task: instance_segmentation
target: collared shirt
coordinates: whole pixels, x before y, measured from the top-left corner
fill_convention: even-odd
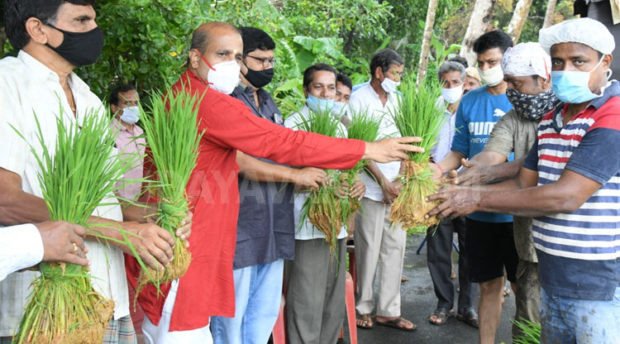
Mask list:
[[[13,272],[33,266],[39,263],[43,259],[44,251],[42,239],[38,229],[33,224],[26,224],[17,226],[5,227],[0,228],[0,242],[3,244],[0,247],[0,281],[4,280],[7,275]]]
[[[524,163],[524,167],[538,172],[538,186],[557,183],[566,169],[577,173],[602,185],[575,211],[536,217],[533,222],[534,243],[538,256],[541,285],[549,295],[592,300],[612,300],[616,288],[620,285],[620,154],[615,150],[620,144],[620,83],[614,81],[600,97],[594,99],[587,107],[564,124],[562,116],[567,107],[552,111],[543,117],[538,128],[538,139]]]
[[[508,157],[513,153],[515,159],[525,158],[536,141],[537,134],[538,122],[526,119],[524,116],[520,116],[513,108],[496,123],[490,135],[489,140],[484,150],[498,153]],[[513,221],[515,246],[520,259],[530,262],[537,262],[536,252],[533,245],[532,228],[532,217],[513,216]]]
[[[387,101],[384,106],[379,96],[369,82],[353,92],[350,99],[349,106],[353,113],[366,111],[371,115],[381,120],[379,134],[380,138],[400,136],[398,129],[394,123],[392,115],[398,108],[398,99],[395,93],[388,93]],[[366,190],[365,197],[377,201],[383,201],[384,198],[382,189],[373,176],[363,172],[361,178],[366,186]],[[400,161],[386,163],[377,163],[378,167],[387,180],[391,181],[395,180],[399,173],[400,169]]]
[[[318,229],[307,219],[301,221],[303,205],[305,204],[308,198],[309,194],[308,192],[294,192],[294,218],[295,240],[300,240],[325,239],[325,234]],[[298,112],[288,117],[285,122],[285,126],[292,129],[299,129],[299,127],[303,121],[308,119],[309,109],[306,105]],[[346,238],[348,234],[346,228],[343,226],[340,231],[337,238],[340,239]],[[339,126],[342,137],[346,137],[346,127],[339,121]]]
[[[138,125],[133,125],[132,129],[129,129],[122,124],[116,117],[112,122],[112,128],[119,134],[116,138],[116,145],[120,156],[126,155],[135,156],[137,153],[140,157],[144,155],[146,142],[143,136],[142,137],[143,131]],[[119,196],[124,199],[136,201],[141,191],[142,186],[141,182],[126,183],[118,192]],[[133,168],[125,173],[123,179],[129,181],[143,178],[143,160],[140,159]]]
[[[192,221],[192,234],[189,239],[192,261],[186,274],[180,279],[170,323],[169,331],[181,331],[206,327],[210,316],[234,316],[235,305],[233,271],[233,263],[239,207],[238,173],[239,168],[236,162],[236,149],[254,156],[266,158],[276,162],[299,166],[315,166],[321,168],[343,169],[352,168],[363,156],[366,147],[363,141],[331,138],[301,131],[295,131],[278,126],[253,114],[243,102],[208,87],[205,82],[190,71],[186,71],[174,86],[175,90],[183,89],[200,98],[198,109],[199,130],[205,130],[200,142],[198,161],[186,189],[194,214]],[[159,323],[166,295],[170,289],[170,284],[161,285],[162,296],[153,285],[146,286],[139,297],[140,304],[154,325]],[[136,277],[131,277],[132,285]]]
[[[0,60],[0,140],[0,167],[21,176],[23,191],[42,198],[42,192],[38,178],[40,170],[29,144],[35,147],[36,153],[39,157],[43,153],[37,137],[37,119],[39,123],[46,145],[53,153],[57,135],[56,120],[60,118],[68,123],[79,123],[85,115],[104,116],[102,103],[76,74],[71,74],[68,81],[75,100],[77,117],[71,111],[57,74],[24,51],[20,51],[17,58],[9,57]],[[113,299],[115,304],[114,317],[118,318],[129,315],[129,307],[123,257],[122,253],[119,249],[89,240],[87,244],[93,287],[105,297]],[[32,271],[12,274],[0,283],[0,336],[10,336],[16,332],[30,290],[29,286],[38,273]],[[122,221],[121,209],[117,204],[98,207],[93,215],[117,221]],[[117,202],[113,196],[103,200],[101,204],[108,204]],[[24,136],[25,141],[14,131],[13,127]]]
[[[254,265],[270,263],[279,259],[285,259],[290,260],[294,258],[294,236],[293,203],[292,198],[294,185],[287,183],[259,182],[245,178],[240,174],[238,179],[240,203],[237,230],[237,238],[233,268],[237,269]],[[258,88],[258,100],[260,107],[256,107],[254,96],[254,90],[250,87],[238,86],[231,95],[240,100],[257,116],[267,119],[276,124],[283,125],[282,117],[276,105],[267,91]],[[266,162],[274,163],[265,159],[260,159]]]
[[[455,125],[456,111],[453,113],[449,111],[442,97],[440,97],[438,101],[442,102],[438,105],[444,108],[443,114],[445,122],[441,129],[437,139],[436,145],[432,148],[431,152],[431,156],[436,163],[442,160],[450,153],[452,141],[455,133]]]

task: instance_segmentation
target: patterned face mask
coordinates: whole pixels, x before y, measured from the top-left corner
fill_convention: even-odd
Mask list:
[[[506,95],[514,107],[518,115],[530,121],[539,121],[544,115],[558,106],[562,102],[554,95],[552,88],[545,92],[533,95],[521,93],[511,88],[506,90]]]

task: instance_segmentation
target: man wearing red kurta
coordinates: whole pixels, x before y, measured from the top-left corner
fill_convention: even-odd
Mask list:
[[[192,234],[189,240],[192,262],[186,274],[179,280],[160,287],[166,297],[159,295],[153,286],[147,286],[138,298],[148,318],[143,326],[147,342],[156,343],[188,342],[211,343],[208,325],[210,315],[234,316],[234,303],[233,263],[239,203],[237,177],[236,150],[277,162],[298,166],[311,166],[333,169],[350,169],[362,158],[384,161],[406,158],[405,151],[420,151],[417,147],[407,144],[420,141],[416,138],[391,139],[369,144],[356,140],[336,139],[284,128],[256,116],[241,102],[227,95],[237,83],[228,79],[235,73],[231,62],[239,61],[242,51],[241,37],[234,27],[221,23],[208,23],[196,30],[192,39],[188,69],[173,87],[176,91],[182,89],[202,98],[199,107],[198,121],[200,129],[205,131],[200,144],[198,161],[188,185],[187,192],[194,212]],[[235,76],[238,82],[238,67]],[[232,68],[234,72],[226,74]]]

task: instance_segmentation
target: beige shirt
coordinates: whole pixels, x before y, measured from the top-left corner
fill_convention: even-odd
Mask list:
[[[41,155],[41,146],[38,142],[35,115],[39,122],[46,144],[52,151],[57,137],[56,119],[61,118],[69,122],[79,122],[82,117],[90,114],[100,116],[104,115],[102,103],[90,90],[88,86],[75,74],[70,75],[69,83],[75,99],[77,116],[72,113],[57,74],[25,52],[21,50],[17,58],[7,57],[0,60],[0,167],[13,172],[22,178],[22,189],[28,193],[42,198],[42,191],[38,180],[39,168],[28,144],[34,145],[37,155]],[[114,319],[129,315],[129,307],[123,254],[119,249],[90,241],[86,243],[94,288],[105,297],[114,299],[115,305]],[[29,271],[9,275],[0,285],[0,336],[10,336],[15,333],[22,315],[30,290],[29,286],[38,273]],[[117,221],[122,221],[122,213],[119,205],[108,205],[98,207],[93,215]],[[117,203],[116,199],[112,196],[103,200],[104,204]],[[17,135],[13,127],[23,135],[24,139]]]
[[[527,157],[530,150],[537,138],[537,134],[538,122],[534,121],[528,120],[518,115],[513,108],[496,123],[490,135],[489,140],[483,151],[492,151],[506,156],[507,158],[513,151],[515,160]],[[520,259],[531,262],[537,262],[537,258],[533,243],[532,230],[532,218],[526,217],[514,216],[514,237],[516,249]]]

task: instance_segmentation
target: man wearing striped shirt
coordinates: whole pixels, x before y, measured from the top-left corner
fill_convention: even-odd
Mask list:
[[[620,142],[620,83],[616,80],[609,82],[612,53],[615,47],[614,38],[602,24],[587,18],[581,18],[564,22],[540,31],[540,44],[552,55],[552,81],[554,92],[565,105],[544,116],[538,130],[538,139],[517,177],[510,181],[483,188],[448,187],[429,198],[447,200],[429,214],[452,217],[475,211],[505,212],[525,216],[534,216],[534,240],[539,262],[539,275],[542,287],[541,314],[541,343],[616,343],[620,335],[617,325],[620,317],[620,154],[615,150]]]

